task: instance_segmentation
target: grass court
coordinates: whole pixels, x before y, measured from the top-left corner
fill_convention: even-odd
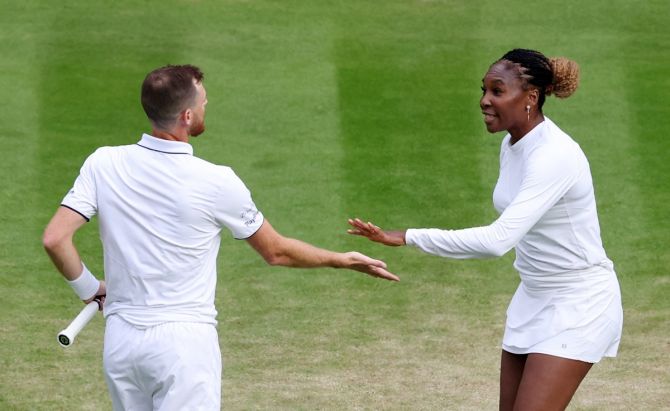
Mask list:
[[[224,361],[223,401],[226,409],[497,410],[499,360],[505,310],[518,282],[511,253],[497,260],[455,261],[425,255],[414,249],[391,249],[346,235],[346,218],[358,216],[386,228],[427,227],[460,228],[489,224],[496,216],[491,197],[496,178],[501,134],[487,134],[478,105],[481,81],[489,65],[512,47],[535,48],[550,56],[565,55],[581,64],[581,88],[567,100],[548,99],[543,112],[579,142],[589,158],[594,179],[603,240],[621,281],[625,312],[624,333],[618,357],[596,364],[572,401],[571,410],[670,410],[670,285],[668,240],[670,232],[670,112],[667,101],[670,90],[670,9],[666,0],[522,1],[409,0],[273,1],[247,0],[88,1],[0,0],[0,139],[4,153],[0,166],[0,224],[0,410],[95,410],[111,408],[101,369],[103,319],[97,317],[66,351],[57,344],[56,335],[83,306],[49,261],[41,246],[41,232],[75,178],[85,157],[101,145],[134,144],[149,127],[139,103],[140,83],[148,71],[166,64],[195,64],[204,69],[208,98],[207,133],[191,141],[197,156],[232,167],[249,187],[259,208],[281,233],[338,251],[357,250],[385,260],[402,281],[394,285],[350,272],[327,269],[304,271],[268,267],[246,243],[232,240],[225,231],[218,266],[219,331]],[[84,261],[96,275],[103,275],[101,249],[95,219],[75,237]]]

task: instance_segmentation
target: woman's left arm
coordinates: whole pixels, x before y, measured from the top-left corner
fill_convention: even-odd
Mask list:
[[[567,156],[547,150],[542,153],[536,153],[529,161],[519,192],[497,220],[487,226],[455,230],[427,229],[408,229],[405,235],[406,243],[417,247],[427,253],[458,259],[499,257],[511,250],[542,217],[545,213],[559,201],[579,178],[580,171],[574,160]]]

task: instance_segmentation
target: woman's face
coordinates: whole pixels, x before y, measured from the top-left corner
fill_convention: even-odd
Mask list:
[[[504,61],[493,64],[484,77],[482,86],[483,94],[480,100],[480,104],[487,130],[492,133],[507,130],[515,138],[520,138],[526,134],[529,122],[526,108],[527,104],[532,106],[528,91],[523,89],[521,80],[518,75],[518,68],[511,63]]]

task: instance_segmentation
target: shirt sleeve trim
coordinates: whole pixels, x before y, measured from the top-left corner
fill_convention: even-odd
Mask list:
[[[90,218],[86,217],[84,214],[73,208],[69,206],[64,204],[60,204],[61,207],[64,207],[69,209],[75,212],[80,215],[88,222],[90,221]]]
[[[238,238],[235,237],[236,240],[247,240],[253,236],[263,225],[265,221],[264,217],[263,220],[259,226],[251,233],[247,236],[246,237]]]

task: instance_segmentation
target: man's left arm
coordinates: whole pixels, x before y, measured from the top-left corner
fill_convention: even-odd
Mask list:
[[[399,281],[398,276],[386,270],[386,264],[382,261],[374,259],[357,252],[340,253],[320,248],[296,239],[284,237],[273,228],[268,221],[264,220],[261,226],[247,241],[264,259],[268,264],[298,268],[308,268],[323,267],[344,268],[361,272],[371,276],[393,281]]]

